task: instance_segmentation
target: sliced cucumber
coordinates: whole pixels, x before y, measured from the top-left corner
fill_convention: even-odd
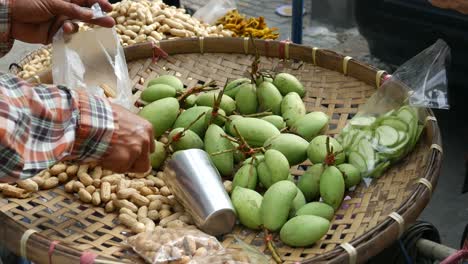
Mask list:
[[[383,120],[382,119],[381,125],[387,125],[399,131],[401,131],[408,132],[409,128],[408,124],[407,124],[399,118],[397,117],[389,117]]]
[[[349,155],[348,159],[349,163],[353,165],[362,173],[366,173],[367,171],[367,164],[365,159],[360,153],[356,152],[351,152]]]
[[[396,145],[398,142],[398,132],[394,128],[389,126],[384,125],[376,128],[376,132],[379,136],[379,144],[383,146],[391,147]]]
[[[376,118],[374,117],[356,116],[358,117],[354,117],[350,122],[350,124],[354,127],[368,127],[372,125],[376,120]]]
[[[408,136],[408,134],[402,131],[398,131],[398,144],[399,144],[405,141],[407,136]]]
[[[357,151],[363,156],[366,161],[368,169],[372,169],[374,167],[375,161],[375,152],[372,146],[372,145],[367,139],[363,138],[362,140],[361,138],[359,145],[358,144],[358,149]]]

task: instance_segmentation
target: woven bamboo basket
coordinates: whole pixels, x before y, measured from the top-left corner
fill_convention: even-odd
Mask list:
[[[307,263],[362,263],[378,253],[395,241],[410,223],[414,222],[427,204],[436,185],[441,166],[442,154],[440,133],[435,117],[430,109],[422,109],[427,116],[425,130],[418,144],[412,153],[367,187],[362,183],[353,191],[346,193],[351,198],[344,201],[342,207],[337,211],[327,235],[310,248],[293,248],[283,245],[279,240],[275,240],[280,256],[288,263],[300,262]],[[106,214],[102,208],[82,204],[77,198],[59,188],[42,191],[27,199],[0,199],[1,215],[0,239],[6,243],[9,249],[38,263],[78,263],[87,254],[96,254],[95,263],[111,263],[138,262],[137,258],[123,244],[128,230],[116,221],[116,214]],[[363,103],[369,98],[384,79],[385,73],[352,59],[327,50],[276,41],[255,40],[261,59],[261,68],[288,72],[296,75],[308,90],[304,100],[308,111],[322,110],[331,117],[330,127],[327,133],[331,135],[337,134]],[[189,87],[214,80],[221,86],[229,79],[241,77],[250,67],[255,52],[252,43],[243,38],[199,38],[161,41],[158,46],[170,55],[166,58],[153,62],[154,46],[149,43],[126,47],[125,52],[133,87],[134,101],[138,98],[147,81],[161,74],[172,74],[177,76]],[[263,234],[237,226],[233,232],[244,241],[269,254],[263,243]],[[47,71],[28,81],[33,82],[51,83],[51,73]],[[309,162],[290,169],[293,175],[300,176]],[[233,239],[220,237],[225,247],[238,247]]]

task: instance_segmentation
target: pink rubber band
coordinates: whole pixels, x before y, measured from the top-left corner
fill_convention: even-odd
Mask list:
[[[166,52],[156,45],[154,44],[156,43],[151,42],[152,44],[153,55],[152,58],[152,62],[155,63],[161,58],[167,58],[169,56]]]
[[[85,252],[87,251],[83,252],[80,258],[80,264],[94,264],[94,262],[97,256],[97,254],[90,252]]]
[[[55,250],[56,245],[60,243],[60,241],[54,241],[56,240],[52,241],[49,247],[48,254],[49,260],[49,264],[52,264],[52,257],[53,253]]]
[[[456,264],[463,260],[468,259],[468,251],[467,249],[463,249],[457,251],[453,254],[448,257],[439,263],[442,264]]]

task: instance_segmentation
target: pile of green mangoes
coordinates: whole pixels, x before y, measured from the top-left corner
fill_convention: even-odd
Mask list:
[[[204,149],[210,156],[223,179],[232,180],[231,199],[241,224],[251,229],[265,229],[272,232],[278,232],[283,243],[292,246],[302,247],[312,245],[326,234],[330,226],[330,222],[343,201],[346,190],[360,183],[365,172],[363,160],[367,162],[369,156],[375,157],[376,165],[380,155],[394,156],[400,153],[402,145],[413,144],[416,136],[420,132],[417,126],[408,123],[418,119],[410,109],[402,109],[378,120],[356,120],[351,129],[340,135],[340,141],[325,135],[330,119],[325,113],[319,111],[307,113],[302,98],[305,94],[304,87],[296,77],[287,73],[279,73],[274,76],[261,76],[254,79],[241,78],[228,82],[222,91],[209,91],[189,95],[190,89],[185,89],[181,81],[174,76],[164,75],[150,81],[140,98],[147,103],[138,114],[152,123],[156,139],[156,150],[151,156],[152,167],[158,170],[173,152],[193,148]],[[290,173],[290,167],[308,160],[313,164],[296,180]],[[373,150],[369,134],[387,149],[380,152]],[[164,136],[169,140],[162,142]]]
[[[367,115],[360,115],[353,118],[343,130],[337,138],[344,148],[349,163],[354,165],[361,173],[365,177],[372,177],[376,178],[380,177],[389,166],[402,158],[412,150],[416,144],[425,126],[419,123],[419,115],[417,109],[408,105],[404,105],[397,109],[392,110],[378,117]]]

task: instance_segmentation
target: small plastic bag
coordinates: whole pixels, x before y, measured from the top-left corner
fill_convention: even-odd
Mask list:
[[[363,177],[379,178],[387,169],[390,165],[400,160],[413,150],[425,126],[426,113],[421,107],[444,109],[449,109],[446,69],[445,65],[450,56],[450,49],[444,41],[438,40],[437,42],[399,67],[392,76],[383,83],[380,87],[359,110],[357,114],[352,118],[337,137],[343,148],[349,163],[359,169]],[[365,181],[368,185],[370,180]]]
[[[211,25],[214,25],[218,19],[225,15],[228,12],[232,10],[237,8],[235,0],[210,0],[208,3],[196,11],[193,15],[193,17]]]
[[[84,90],[93,95],[108,97],[110,101],[118,104],[130,110],[134,110],[131,100],[131,85],[124,53],[117,34],[114,28],[107,28],[95,27],[89,30],[78,32],[74,34],[64,34],[63,30],[59,30],[53,38],[52,51],[52,72],[54,84],[66,86],[71,89]],[[96,2],[92,7],[95,19],[106,15],[101,11],[100,7]]]
[[[195,257],[188,263],[191,264],[248,264],[252,263],[259,264],[266,264],[270,263],[268,257],[264,254],[263,254],[253,247],[245,243],[234,235],[234,239],[240,247],[238,248],[233,248],[223,249],[218,251],[211,255]]]
[[[178,263],[188,263],[193,257],[200,256],[206,256],[223,249],[222,245],[213,237],[193,228],[163,228],[159,226],[151,232],[146,232],[140,233],[127,239],[127,244],[148,263],[155,264]]]

